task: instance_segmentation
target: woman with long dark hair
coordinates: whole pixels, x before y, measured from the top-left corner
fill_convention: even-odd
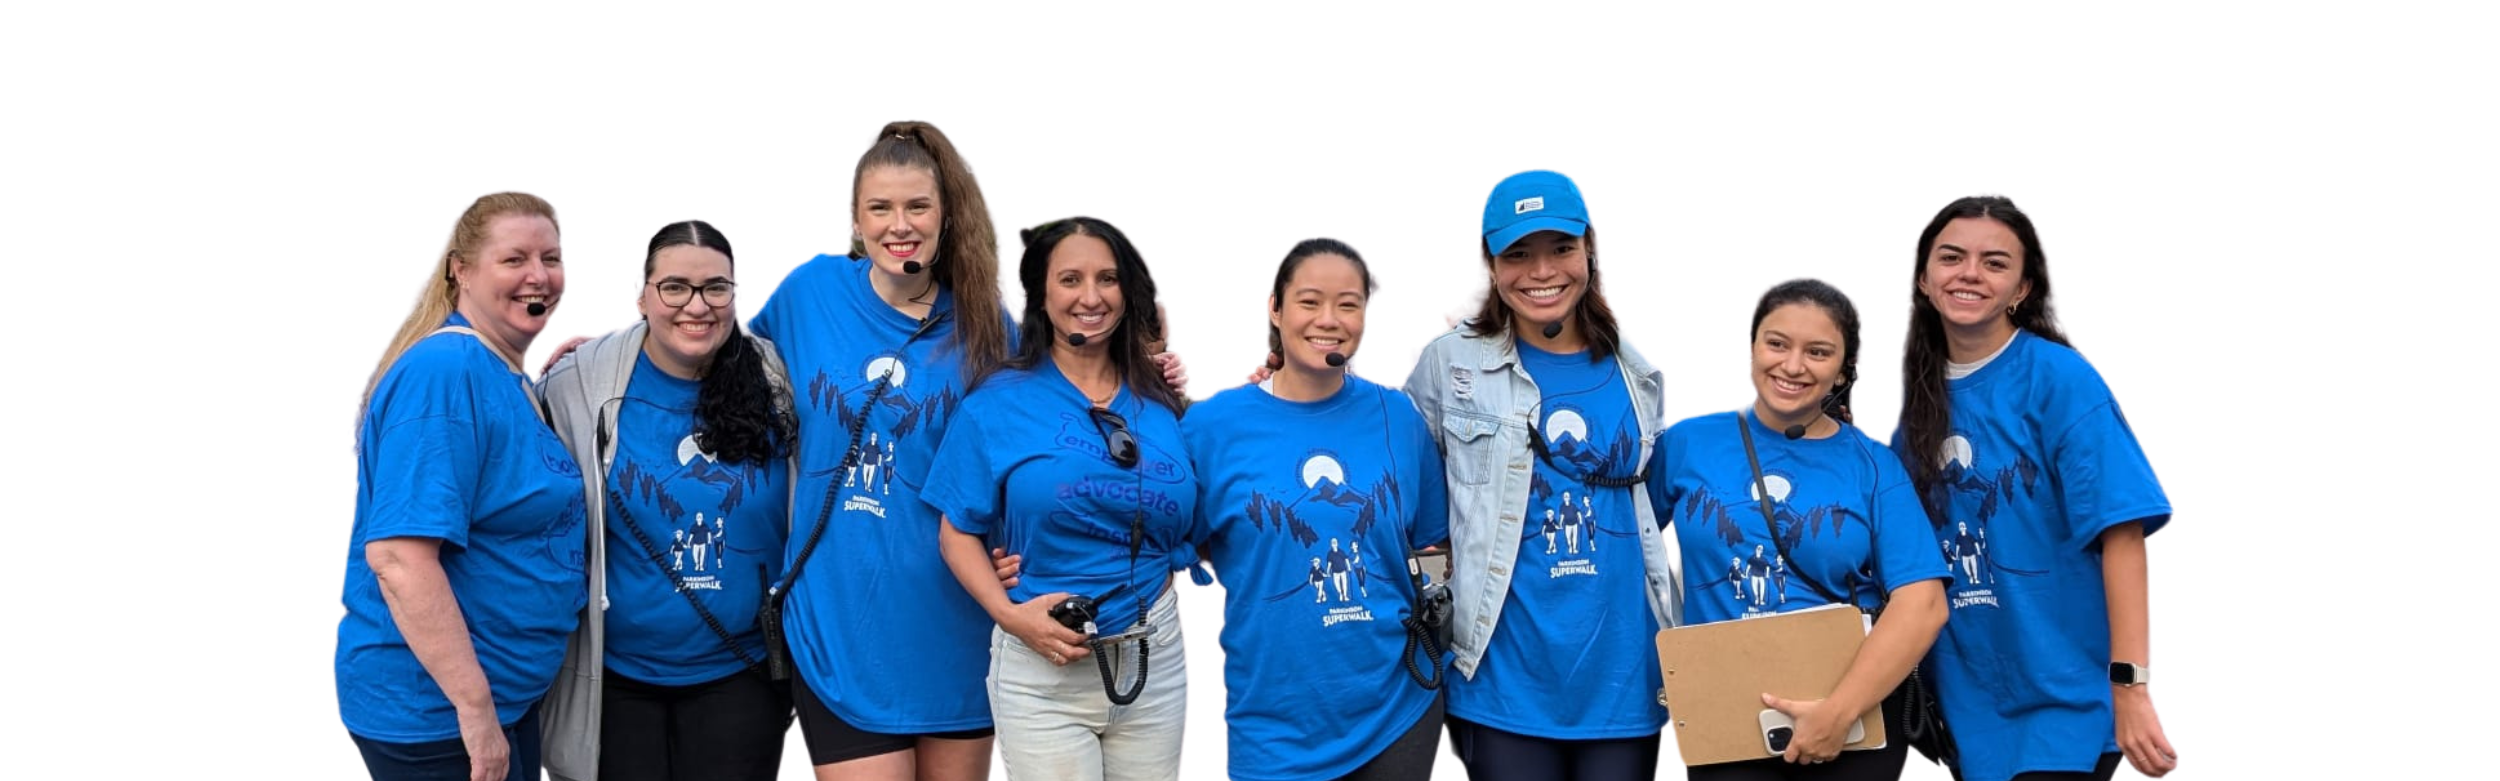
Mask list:
[[[1939,212],[1919,237],[1903,377],[1903,408],[1893,444],[1924,502],[1956,580],[1946,595],[1952,614],[1926,663],[1959,749],[1957,776],[1966,781],[2110,778],[2122,755],[2147,777],[2165,775],[2177,762],[2151,701],[2145,539],[2170,521],[2171,507],[2111,390],[2056,325],[2045,253],[2031,220],[2006,197],[1960,198]]]
[[[1757,396],[1746,409],[1686,419],[1663,433],[1649,471],[1656,510],[1676,531],[1684,572],[1684,621],[1693,624],[1738,620],[1842,603],[1881,614],[1830,695],[1812,700],[1774,691],[1764,705],[1792,719],[1794,732],[1784,754],[1763,759],[1688,767],[1689,778],[1711,781],[1762,779],[1898,779],[1906,756],[1900,688],[1946,618],[1940,581],[1949,577],[1930,540],[1925,513],[1894,454],[1853,425],[1849,405],[1861,346],[1858,314],[1848,298],[1830,285],[1811,279],[1780,283],[1762,295],[1752,318],[1749,374]],[[1842,751],[1852,723],[1881,706],[1887,740],[1880,749]],[[1720,561],[1737,561],[1746,577],[1730,578]]]
[[[771,779],[777,771],[792,707],[789,685],[768,679],[758,614],[763,594],[781,571],[788,524],[789,453],[795,434],[788,383],[771,344],[740,332],[733,253],[727,238],[707,222],[689,221],[664,226],[649,241],[638,302],[642,321],[579,346],[550,369],[541,387],[558,432],[584,469],[592,604],[572,642],[573,655],[550,698],[571,714],[548,718],[546,764],[557,779],[688,781],[695,779]]]
[[[1011,779],[1176,779],[1185,711],[1185,660],[1171,564],[1190,550],[1186,537],[1196,501],[1194,476],[1178,431],[1186,400],[1166,385],[1153,358],[1161,338],[1155,283],[1141,255],[1117,229],[1099,220],[1077,216],[1027,230],[1019,272],[1026,299],[1020,349],[997,372],[978,378],[930,470],[923,498],[943,516],[939,548],[962,588],[994,623],[987,692],[1006,771]],[[1003,584],[988,552],[1000,548],[1026,563],[1017,584]]]
[[[1653,777],[1665,718],[1653,637],[1679,610],[1665,542],[1646,494],[1642,471],[1661,425],[1661,377],[1620,336],[1602,289],[1595,232],[1577,185],[1559,173],[1533,171],[1511,176],[1495,187],[1485,206],[1481,250],[1489,287],[1478,315],[1427,345],[1405,385],[1444,452],[1453,553],[1454,645],[1446,711],[1454,749],[1474,779],[1647,779]]]

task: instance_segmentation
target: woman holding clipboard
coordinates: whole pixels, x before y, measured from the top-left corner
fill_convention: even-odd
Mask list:
[[[1880,616],[1829,697],[1819,700],[1789,699],[1786,692],[1764,692],[1762,705],[1794,722],[1791,738],[1777,757],[1689,767],[1688,777],[1700,781],[1743,779],[1898,779],[1905,759],[1899,688],[1936,636],[1946,617],[1941,581],[1949,579],[1913,487],[1893,453],[1850,424],[1848,406],[1860,344],[1857,312],[1843,293],[1817,280],[1797,280],[1775,286],[1762,297],[1753,317],[1750,373],[1758,396],[1746,410],[1688,418],[1663,432],[1648,471],[1656,513],[1675,529],[1684,566],[1683,615],[1688,625],[1771,615],[1845,602]],[[1890,739],[1882,749],[1841,752],[1850,728],[1866,710],[1880,705]]]

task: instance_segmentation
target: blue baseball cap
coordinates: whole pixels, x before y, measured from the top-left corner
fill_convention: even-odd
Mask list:
[[[1588,214],[1580,192],[1568,177],[1552,171],[1537,170],[1511,175],[1494,188],[1486,204],[1483,221],[1483,237],[1488,251],[1498,256],[1519,239],[1539,231],[1557,231],[1576,237],[1584,235],[1589,227]]]

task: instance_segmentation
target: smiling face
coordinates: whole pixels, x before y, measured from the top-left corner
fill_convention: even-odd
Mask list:
[[[860,173],[854,210],[854,228],[870,259],[880,270],[895,277],[905,276],[905,261],[916,261],[925,265],[934,263],[940,243],[944,208],[935,174],[925,169],[895,166],[874,166]]]
[[[650,328],[644,343],[645,352],[660,369],[673,376],[690,379],[700,377],[716,352],[725,343],[736,320],[734,276],[731,259],[717,250],[692,244],[683,244],[660,249],[652,258],[651,269],[637,305]],[[717,306],[711,300],[724,291],[730,300]]]
[[[1812,425],[1822,413],[1823,400],[1838,388],[1844,365],[1844,335],[1831,316],[1816,304],[1800,301],[1778,306],[1760,321],[1752,345],[1752,381],[1757,391],[1756,414],[1767,426],[1783,430],[1792,425]]]
[[[1058,340],[1054,347],[1064,346],[1064,336],[1074,333],[1086,334],[1088,342],[1079,350],[1104,350],[1111,342],[1107,338],[1125,312],[1115,259],[1109,245],[1100,238],[1083,234],[1072,234],[1063,239],[1052,249],[1044,276],[1046,312]]]
[[[1524,333],[1534,333],[1548,323],[1565,322],[1585,291],[1590,266],[1584,239],[1555,231],[1541,231],[1521,238],[1495,256],[1492,266],[1493,288],[1515,316],[1514,327]]]
[[[558,231],[552,220],[542,216],[509,214],[492,218],[479,246],[455,259],[454,274],[459,287],[458,310],[470,320],[473,327],[512,356],[520,356],[545,325],[562,295],[564,278]],[[544,307],[539,314],[531,314],[528,307],[535,303]]]
[[[1352,260],[1336,253],[1320,253],[1302,259],[1284,286],[1282,299],[1271,298],[1271,325],[1277,329],[1286,370],[1313,373],[1342,372],[1342,367],[1330,367],[1325,358],[1333,352],[1350,360],[1362,338],[1368,297],[1364,275]]]
[[[2013,231],[2001,222],[1981,216],[1952,219],[1938,235],[1927,256],[1917,287],[1940,314],[1947,330],[1998,342],[2010,337],[2014,326],[2007,312],[2020,304],[2032,287],[2024,277],[2026,259],[2023,244]]]

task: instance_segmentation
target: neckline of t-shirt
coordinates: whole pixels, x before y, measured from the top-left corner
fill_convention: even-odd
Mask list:
[[[1974,384],[1992,374],[1987,370],[2001,363],[2001,359],[2013,351],[2016,344],[2026,339],[2028,335],[2027,330],[2018,327],[2006,342],[1989,355],[1969,364],[1957,364],[1948,360],[1946,368],[1948,385],[1961,386]]]

